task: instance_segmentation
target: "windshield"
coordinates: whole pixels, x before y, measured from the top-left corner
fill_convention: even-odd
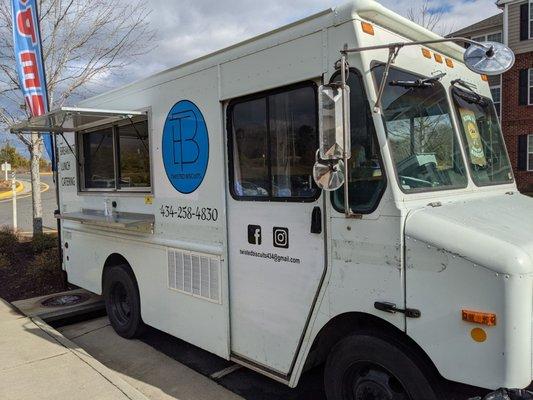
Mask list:
[[[467,187],[467,178],[459,143],[453,129],[446,93],[442,85],[435,80],[424,82],[423,77],[396,69],[391,67],[381,102],[382,112],[390,149],[397,173],[400,186],[404,192],[415,192]],[[374,68],[374,76],[378,86],[385,67],[381,65]]]
[[[453,88],[453,97],[459,120],[459,126],[467,147],[468,161],[470,165],[474,182],[478,185],[500,184],[514,182],[511,168],[493,103],[490,99],[480,96],[476,93],[460,89]]]

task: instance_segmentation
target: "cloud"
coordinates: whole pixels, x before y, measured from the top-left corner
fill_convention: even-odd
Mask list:
[[[429,0],[430,11],[437,12],[442,11],[443,13],[439,27],[440,33],[450,33],[501,12],[495,4],[495,0]],[[415,10],[419,9],[424,0],[382,0],[382,4],[396,12],[402,14],[412,6]]]
[[[244,0],[148,0],[146,4],[154,10],[149,17],[151,26],[157,31],[157,37],[153,43],[154,49],[150,53],[140,56],[123,70],[119,76],[101,76],[90,86],[90,93],[97,94],[145,77],[208,53],[239,42],[326,9],[343,3],[343,0],[270,0],[266,1]],[[429,0],[432,12],[444,11],[440,27],[441,33],[449,33],[500,12],[492,0]],[[405,14],[410,7],[417,9],[424,0],[381,0],[382,4],[396,12]],[[79,100],[76,96],[69,100],[72,105]]]
[[[146,56],[142,57],[139,63],[134,63],[129,70],[130,75],[136,78],[168,68],[276,28],[328,7],[327,2],[315,0],[308,1],[298,0],[287,2],[277,0],[265,2],[261,2],[245,0],[229,0],[225,1],[209,0],[165,0],[153,0],[149,3],[153,9],[151,16],[151,23],[157,30],[157,48]]]
[[[156,49],[144,56],[130,66],[120,81],[133,81],[160,71],[276,28],[325,9],[339,4],[339,1],[301,0],[288,1],[276,0],[263,1],[239,0],[153,0],[149,3],[153,9],[151,16],[151,23],[157,30]],[[434,13],[442,10],[444,14],[440,25],[442,33],[448,33],[500,12],[492,0],[430,0],[430,10]],[[411,7],[417,9],[424,0],[382,0],[383,5],[399,13],[404,13]]]

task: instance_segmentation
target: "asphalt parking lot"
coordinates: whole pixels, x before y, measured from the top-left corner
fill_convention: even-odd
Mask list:
[[[236,366],[232,363],[160,331],[150,327],[140,340],[127,341],[115,334],[106,317],[102,317],[79,322],[57,328],[60,332],[109,368],[119,372],[125,380],[152,400],[223,400],[227,399],[266,400],[326,400],[322,383],[322,368],[316,368],[306,372],[302,377],[298,386],[292,389],[248,369]],[[464,400],[481,393],[478,389],[461,385],[446,383],[446,400]],[[224,376],[218,377],[221,371]]]

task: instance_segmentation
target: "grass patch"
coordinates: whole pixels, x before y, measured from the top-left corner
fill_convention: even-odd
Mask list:
[[[34,253],[39,254],[45,252],[50,249],[56,248],[57,250],[58,242],[57,235],[45,234],[39,234],[34,236],[33,236],[31,240],[32,246]]]
[[[0,254],[4,255],[10,258],[12,258],[16,252],[19,246],[21,238],[18,234],[8,227],[0,227]]]
[[[0,252],[0,270],[4,269],[5,268],[9,268],[10,264],[10,260],[5,254],[1,254]]]
[[[11,229],[2,226],[0,230],[0,296],[9,302],[69,290],[70,288],[66,281],[62,270],[59,256],[57,235],[44,234],[29,238],[22,237]]]

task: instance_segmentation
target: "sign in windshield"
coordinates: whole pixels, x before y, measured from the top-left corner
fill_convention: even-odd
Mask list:
[[[486,167],[487,161],[484,152],[481,138],[477,124],[475,114],[474,112],[466,108],[459,107],[459,113],[467,141],[471,163],[481,167]]]

